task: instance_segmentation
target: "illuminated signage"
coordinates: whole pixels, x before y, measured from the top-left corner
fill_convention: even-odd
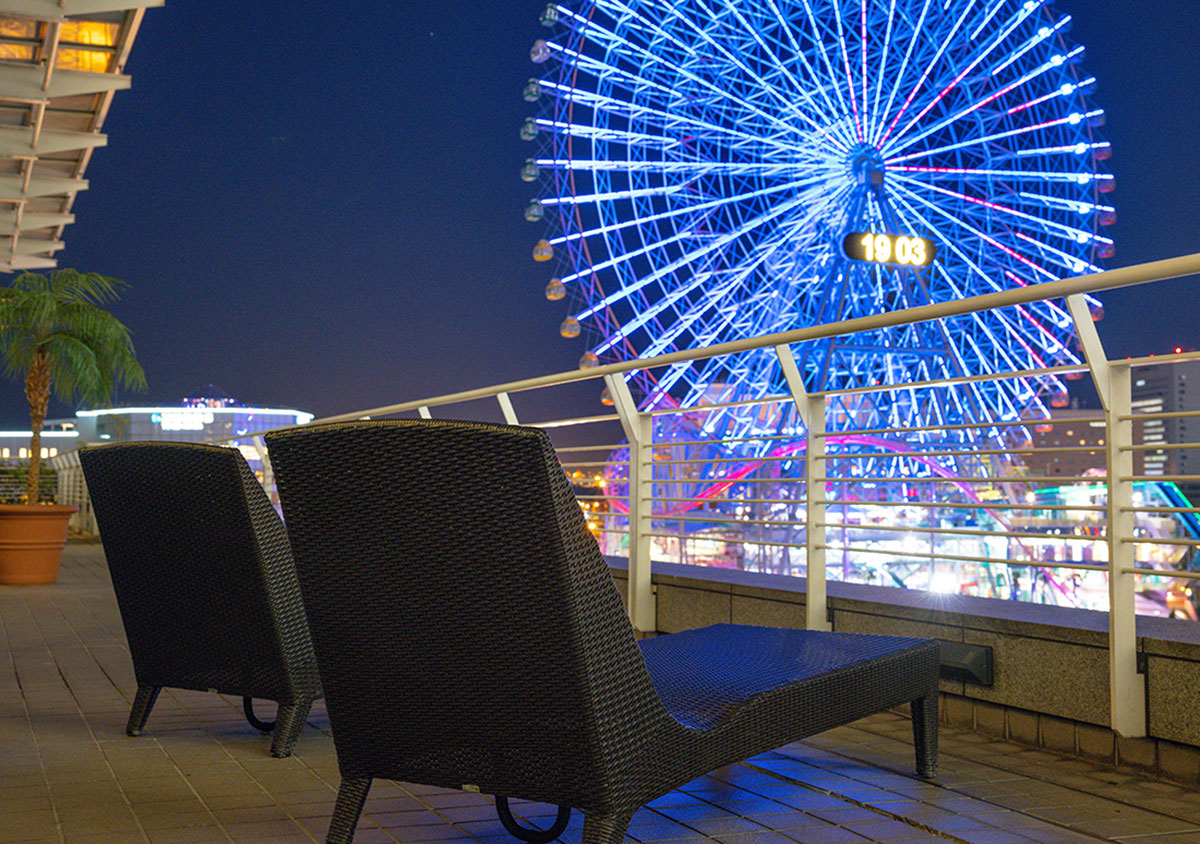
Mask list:
[[[923,238],[913,236],[881,234],[864,232],[851,232],[843,239],[843,250],[847,258],[857,261],[913,267],[927,267],[935,259],[936,249],[932,242]]]
[[[164,409],[151,415],[152,421],[159,423],[163,431],[202,431],[206,425],[213,423],[214,417],[213,412],[197,409]]]

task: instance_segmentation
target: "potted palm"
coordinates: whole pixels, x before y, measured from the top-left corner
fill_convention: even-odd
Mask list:
[[[128,329],[102,306],[117,298],[125,283],[93,273],[64,269],[46,276],[25,271],[0,291],[0,364],[5,375],[22,378],[30,413],[31,440],[24,503],[0,505],[0,584],[54,583],[70,517],[78,508],[39,503],[41,435],[51,395],[69,403],[77,400],[95,406],[110,405],[116,384],[144,389],[146,377],[137,361]]]

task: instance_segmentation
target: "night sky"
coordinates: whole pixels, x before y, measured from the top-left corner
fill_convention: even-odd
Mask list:
[[[548,272],[529,257],[541,229],[521,217],[533,189],[517,178],[528,149],[516,132],[533,107],[520,99],[521,87],[535,71],[527,50],[545,31],[537,24],[540,0],[369,0],[351,4],[168,0],[166,7],[148,10],[127,68],[134,88],[118,94],[104,127],[110,144],[93,155],[58,265],[110,274],[133,285],[115,311],[130,327],[151,387],[144,396],[121,395],[117,402],[171,401],[211,381],[247,403],[294,407],[325,415],[571,369],[583,351],[582,340],[564,341],[556,331],[566,309],[542,296]],[[1095,99],[1107,111],[1115,177],[1117,266],[1200,251],[1200,2],[1193,0],[1059,0],[1057,7],[1076,16],[1071,38],[1087,47],[1084,68],[1100,80]],[[1200,346],[1200,285],[1193,278],[1102,296],[1108,315],[1099,328],[1112,358]],[[28,425],[20,384],[0,383],[0,426]],[[601,411],[590,399],[580,407],[548,408],[549,416]]]

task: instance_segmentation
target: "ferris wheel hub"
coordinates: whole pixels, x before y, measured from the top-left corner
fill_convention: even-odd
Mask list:
[[[865,143],[859,143],[852,148],[847,155],[847,165],[850,173],[856,183],[862,186],[882,186],[884,181],[885,167],[881,152],[871,144]]]

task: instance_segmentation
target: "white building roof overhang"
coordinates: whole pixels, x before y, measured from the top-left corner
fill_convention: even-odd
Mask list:
[[[75,218],[71,211],[77,193],[89,186],[83,177],[93,150],[108,143],[100,131],[115,93],[131,86],[123,70],[146,8],[164,4],[160,0],[117,0],[0,0],[0,271],[38,270],[57,266],[55,253],[64,247],[63,231]]]

